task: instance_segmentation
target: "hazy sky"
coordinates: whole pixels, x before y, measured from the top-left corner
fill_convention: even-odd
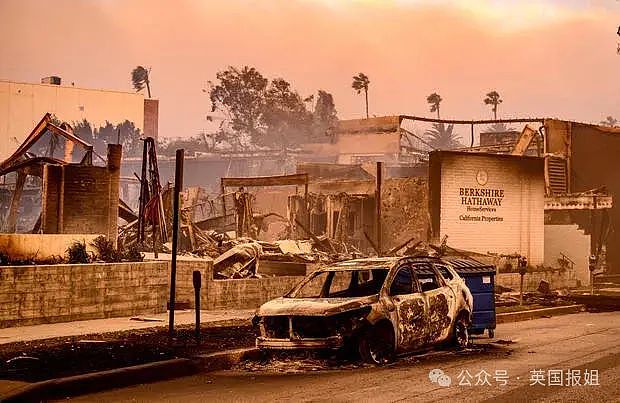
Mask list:
[[[351,89],[351,76],[361,71],[370,76],[370,112],[375,115],[404,114],[431,116],[424,98],[435,90],[443,96],[442,117],[466,119],[491,117],[490,109],[481,102],[485,93],[495,88],[505,100],[498,111],[501,117],[557,117],[595,123],[610,114],[620,119],[620,55],[616,54],[620,16],[620,0],[546,0],[357,0],[204,0],[200,1],[108,0],[0,0],[0,78],[37,83],[42,76],[58,75],[77,86],[131,91],[130,72],[138,63],[152,68],[152,92],[160,101],[160,136],[191,136],[204,128],[209,99],[201,90],[226,66],[253,65],[267,77],[284,77],[305,97],[321,88],[333,93],[340,118],[362,117],[364,100]]]

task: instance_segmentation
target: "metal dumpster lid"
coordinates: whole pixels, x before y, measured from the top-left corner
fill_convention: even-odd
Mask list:
[[[450,263],[459,274],[490,273],[495,273],[496,269],[494,265],[486,264],[472,259],[456,258],[445,258],[443,259]]]

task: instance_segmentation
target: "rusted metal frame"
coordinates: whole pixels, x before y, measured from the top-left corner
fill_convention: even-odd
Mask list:
[[[413,133],[406,129],[402,128],[400,128],[400,130],[411,136],[415,137],[416,138],[425,145],[429,147],[434,150],[436,150],[436,148],[431,145],[420,137],[414,133]]]
[[[50,122],[47,123],[47,129],[62,137],[80,145],[84,148],[91,151],[94,147],[77,136],[57,126]]]
[[[155,140],[151,137],[148,138],[150,146],[150,159],[153,188],[158,198],[158,224],[162,242],[167,242],[167,229],[162,197],[162,188],[160,180],[160,176],[158,168],[158,164]]]
[[[138,215],[137,243],[140,244],[145,240],[144,229],[145,229],[144,220],[145,207],[148,202],[148,187],[147,183],[146,172],[148,153],[147,148],[148,146],[146,141],[144,141],[143,146],[142,160],[141,171],[141,176],[138,178],[140,182],[139,208]]]
[[[0,164],[0,171],[4,171],[8,167],[12,165],[12,163],[19,159],[32,145],[37,140],[45,133],[47,124],[49,123],[51,117],[49,113],[46,113],[40,122],[39,122],[28,136],[17,149],[13,154]]]
[[[430,118],[415,116],[405,115],[401,115],[402,120],[403,119],[435,123],[460,124],[465,124],[478,125],[483,124],[506,123],[522,123],[537,122],[544,123],[545,118],[523,118],[501,119],[477,120],[460,120],[444,119]]]
[[[35,127],[24,141],[11,156],[0,164],[0,172],[8,168],[9,167],[25,154],[30,147],[49,130],[57,134],[74,143],[76,143],[84,148],[89,152],[93,152],[93,146],[71,133],[51,123],[51,115],[47,112],[39,123]]]

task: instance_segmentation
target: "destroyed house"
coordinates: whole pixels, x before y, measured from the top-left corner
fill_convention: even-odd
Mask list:
[[[360,249],[367,249],[366,236],[375,232],[375,178],[358,165],[315,163],[300,163],[297,167],[297,174],[308,174],[308,199],[306,204],[300,196],[290,196],[289,201],[289,214],[291,222],[299,221],[300,217],[306,217],[310,231],[315,235],[324,235],[333,240],[350,242]]]

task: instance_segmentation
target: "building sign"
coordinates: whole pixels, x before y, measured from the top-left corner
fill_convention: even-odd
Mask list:
[[[467,214],[463,214],[459,215],[459,221],[478,222],[496,222],[504,220],[503,216],[497,215],[499,209],[501,209],[504,196],[504,189],[476,187],[459,187],[459,194],[461,202],[461,206],[465,207]],[[488,181],[488,175],[486,171],[481,170],[476,173],[476,181],[480,186],[485,186]]]

